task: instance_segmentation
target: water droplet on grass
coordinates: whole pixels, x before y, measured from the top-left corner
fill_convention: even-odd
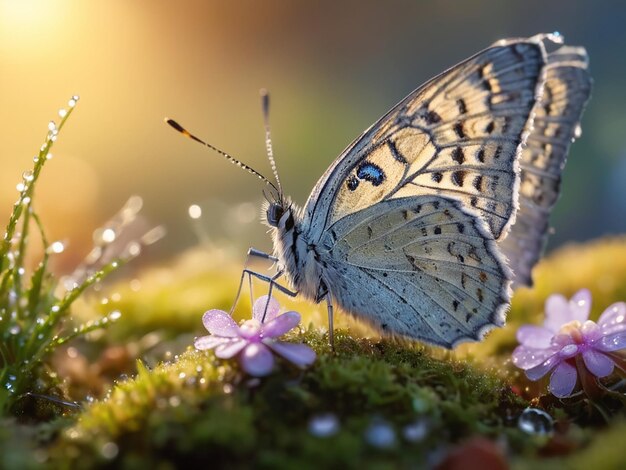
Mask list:
[[[112,312],[111,312],[108,317],[111,321],[115,321],[119,319],[122,315],[120,311],[116,310]]]
[[[65,250],[65,246],[63,242],[59,241],[55,241],[50,245],[48,249],[48,253],[60,254],[61,253]]]

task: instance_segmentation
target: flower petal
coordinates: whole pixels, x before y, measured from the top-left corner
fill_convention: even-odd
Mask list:
[[[545,305],[545,313],[546,317],[544,321],[544,327],[555,333],[560,329],[562,325],[572,320],[570,316],[569,302],[565,297],[559,294],[553,294],[547,298]]]
[[[626,331],[622,331],[614,334],[603,337],[599,342],[594,345],[597,350],[608,352],[620,350],[626,348]]]
[[[228,342],[218,346],[215,350],[215,355],[219,358],[226,359],[230,359],[236,355],[248,344],[246,340],[240,338],[236,338],[228,341]]]
[[[276,317],[280,309],[280,305],[278,301],[272,297],[270,298],[268,304],[268,295],[260,296],[254,303],[253,308],[253,319],[255,319],[261,323],[265,322],[266,323]],[[264,317],[265,312],[265,319]]]
[[[316,360],[316,353],[308,346],[304,344],[297,344],[278,341],[265,343],[278,354],[298,366],[303,367],[310,365]]]
[[[543,327],[532,325],[522,325],[517,331],[517,340],[526,347],[533,348],[547,348],[550,346],[552,338],[554,334],[549,330]]]
[[[574,344],[569,344],[565,346],[558,352],[558,354],[560,359],[564,360],[574,356],[578,354],[579,353],[579,349],[578,345]]]
[[[273,368],[274,360],[272,353],[263,343],[250,343],[244,350],[240,357],[240,362],[243,369],[250,375],[258,377],[264,376],[269,374]]]
[[[626,330],[626,303],[622,302],[617,302],[608,307],[599,318],[598,323],[604,334],[610,334]]]
[[[222,310],[214,309],[205,312],[202,318],[202,321],[205,327],[211,334],[224,337],[234,337],[238,336],[238,326],[231,316]]]
[[[262,325],[261,328],[262,335],[266,338],[276,338],[281,336],[295,327],[300,323],[301,318],[299,313],[294,311],[289,311],[275,318],[269,322]]]
[[[552,349],[545,349],[529,348],[523,345],[519,345],[514,351],[512,355],[512,360],[514,365],[519,368],[526,370],[536,367],[555,354],[556,354],[556,350]]]
[[[591,349],[589,349],[582,354],[585,365],[589,372],[600,378],[610,375],[613,371],[615,363],[611,359],[602,353]]]
[[[195,339],[194,344],[195,348],[199,350],[203,350],[212,349],[226,342],[232,341],[228,338],[216,336],[208,335]]]
[[[577,320],[583,323],[588,320],[591,306],[591,292],[587,289],[581,289],[573,295],[569,302],[570,320]]]
[[[561,362],[561,360],[558,356],[558,354],[554,354],[542,363],[532,368],[526,370],[525,373],[528,378],[533,381],[537,381],[544,376],[551,370]]]
[[[551,376],[550,379],[549,389],[552,394],[559,398],[564,398],[570,396],[576,384],[577,378],[577,371],[575,367],[566,362],[562,362],[554,371]]]

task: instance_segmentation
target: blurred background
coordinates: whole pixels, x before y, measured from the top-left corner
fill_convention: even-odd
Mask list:
[[[206,1],[120,0],[99,1],[61,0],[0,0],[0,214],[4,222],[18,194],[15,187],[44,139],[49,121],[74,93],[80,95],[80,103],[52,152],[56,156],[46,167],[38,191],[37,206],[52,239],[64,239],[70,243],[66,261],[69,266],[89,250],[93,231],[135,194],[144,198],[144,210],[152,222],[166,225],[169,234],[141,261],[164,260],[203,239],[241,251],[251,245],[268,250],[271,243],[259,221],[262,183],[174,132],[162,123],[165,115],[177,119],[191,130],[269,176],[271,172],[265,156],[259,89],[266,86],[272,93],[272,125],[276,159],[285,189],[302,206],[318,178],[343,148],[387,110],[425,80],[501,38],[560,31],[569,43],[587,47],[596,86],[583,120],[583,136],[572,148],[564,178],[563,193],[552,220],[555,230],[550,246],[626,231],[626,3],[617,1],[399,1],[377,2]],[[202,217],[192,220],[187,209],[195,203],[202,208]]]

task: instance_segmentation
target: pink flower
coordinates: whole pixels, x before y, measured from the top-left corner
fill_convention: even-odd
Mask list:
[[[597,322],[588,320],[591,304],[591,293],[584,289],[577,292],[569,301],[561,295],[551,295],[545,303],[546,316],[543,326],[523,325],[517,332],[517,339],[521,343],[514,351],[512,357],[514,364],[525,371],[528,378],[533,381],[538,380],[551,371],[549,390],[554,395],[561,398],[571,396],[578,379],[586,373],[598,378],[606,377],[613,373],[616,363],[620,368],[625,362],[615,353],[619,350],[626,348],[626,303],[622,302],[614,303],[605,310]]]
[[[315,362],[316,354],[308,345],[288,343],[276,339],[297,326],[301,319],[299,312],[290,311],[278,316],[280,304],[271,297],[265,315],[265,322],[262,321],[268,298],[267,296],[262,296],[255,301],[253,308],[253,318],[243,322],[240,327],[227,312],[215,309],[206,312],[202,318],[203,323],[210,335],[197,338],[194,343],[195,347],[200,350],[215,349],[215,355],[220,358],[227,359],[239,355],[241,367],[250,375],[259,377],[267,375],[271,372],[274,364],[273,351],[301,368],[307,366]]]

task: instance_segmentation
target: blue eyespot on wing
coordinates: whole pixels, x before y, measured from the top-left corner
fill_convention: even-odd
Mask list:
[[[436,195],[458,200],[466,207],[473,209],[485,220],[494,238],[499,239],[505,235],[515,216],[519,178],[518,158],[532,124],[531,113],[543,84],[546,54],[542,38],[529,38],[494,45],[439,75],[410,94],[352,144],[334,163],[317,184],[305,208],[305,220],[310,222],[312,239],[316,239],[326,229],[345,216],[384,200],[421,195]]]

